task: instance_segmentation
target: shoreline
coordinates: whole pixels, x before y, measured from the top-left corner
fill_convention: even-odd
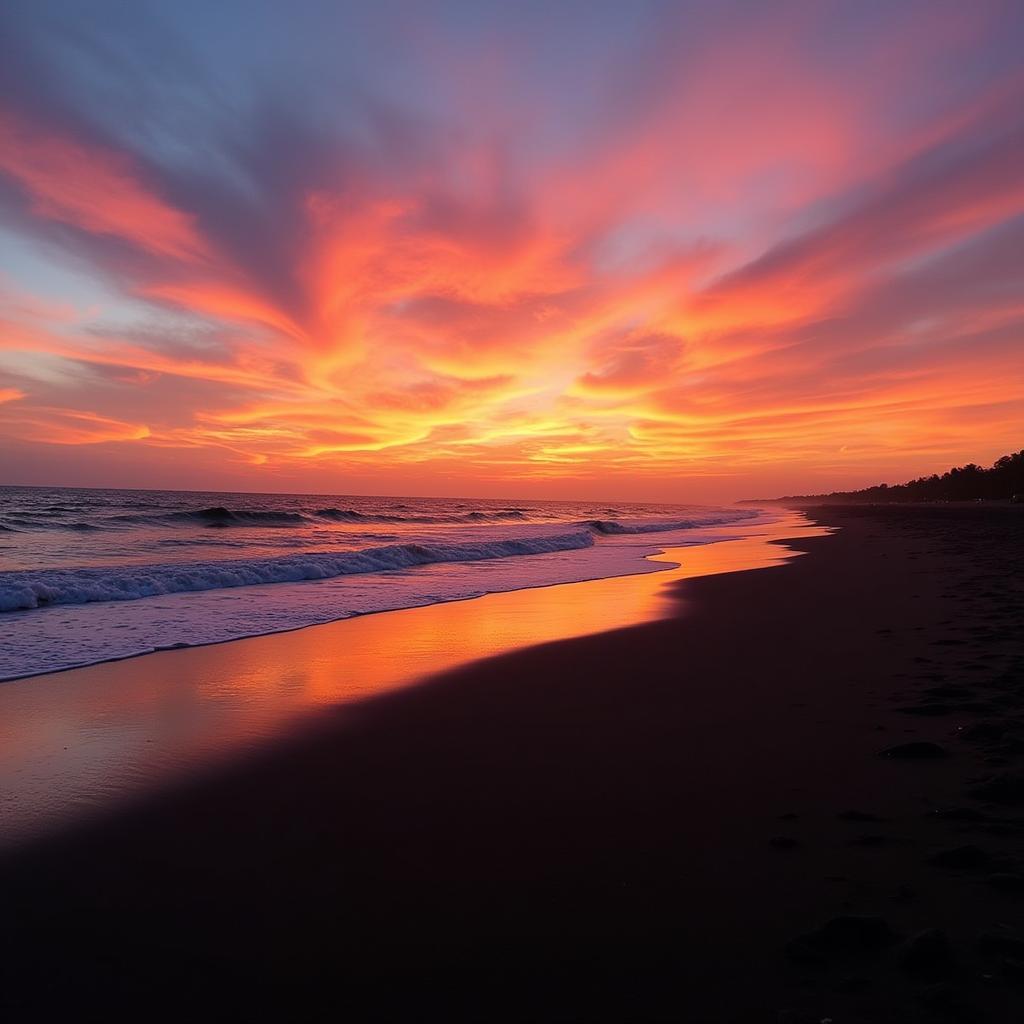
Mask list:
[[[6,829],[0,837],[0,850],[34,834],[61,828],[61,807],[112,810],[119,799],[130,798],[273,743],[331,705],[346,705],[421,683],[427,677],[520,648],[654,620],[673,613],[664,595],[671,582],[708,573],[775,563],[798,555],[784,547],[784,541],[820,532],[802,514],[789,514],[755,527],[742,524],[719,532],[725,538],[710,544],[664,549],[646,559],[663,565],[627,575],[512,590],[341,619],[285,631],[139,655],[0,683],[0,779],[5,780]],[[167,708],[180,708],[176,722],[168,723]],[[45,808],[45,821],[34,808]]]
[[[1014,627],[1023,612],[1021,519],[1002,510],[828,509],[813,514],[841,532],[792,544],[807,555],[764,570],[704,576],[674,584],[676,613],[638,625],[519,649],[438,674],[423,684],[318,714],[307,730],[243,764],[229,765],[109,819],[38,844],[1,863],[11,910],[3,926],[0,999],[12,1019],[30,1019],[41,1003],[95,1010],[185,1002],[243,1014],[270,1007],[321,1007],[365,1019],[805,1021],[1003,1021],[1019,1006],[1013,880],[1024,872],[1016,762],[1024,729],[1024,643]],[[892,753],[907,744],[938,744],[945,756]]]

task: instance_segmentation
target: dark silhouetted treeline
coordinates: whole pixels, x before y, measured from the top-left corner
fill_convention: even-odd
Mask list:
[[[998,459],[991,468],[986,469],[974,464],[954,468],[940,476],[934,475],[895,485],[881,484],[861,490],[814,495],[790,496],[776,500],[785,501],[848,502],[931,502],[985,500],[1009,500],[1016,496],[1021,500],[1024,495],[1024,450]]]

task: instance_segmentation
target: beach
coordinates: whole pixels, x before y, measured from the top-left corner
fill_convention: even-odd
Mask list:
[[[276,734],[271,730],[152,794],[5,852],[0,868],[5,906],[0,932],[0,1003],[11,1020],[36,1020],[60,1009],[85,1019],[192,1014],[199,1017],[336,1016],[355,1020],[660,1021],[1008,1021],[1016,1018],[1024,975],[1021,751],[1024,747],[1024,519],[1016,506],[829,506],[808,510],[812,520],[837,532],[784,541],[803,556],[664,583],[660,612],[539,644],[517,642],[340,707],[327,700]],[[298,658],[304,636],[354,622],[136,659],[86,671],[146,674],[151,658],[219,659],[219,672],[231,673],[233,644],[273,644],[282,663]],[[498,597],[557,599],[572,588],[557,586]],[[372,616],[440,614],[440,606]],[[632,578],[654,588],[660,573]]]

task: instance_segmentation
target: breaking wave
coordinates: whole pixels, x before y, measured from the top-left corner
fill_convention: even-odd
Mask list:
[[[0,584],[0,611],[16,611],[50,606],[112,601],[128,601],[155,596],[265,584],[326,579],[349,574],[385,572],[444,562],[467,562],[581,549],[595,544],[592,531],[578,530],[562,534],[474,543],[398,544],[337,553],[315,552],[251,560],[70,569],[55,569],[5,573]]]
[[[674,519],[634,520],[590,520],[585,524],[597,533],[604,535],[631,535],[691,529],[739,521],[758,515],[758,511],[748,510],[735,510],[726,518],[720,515]]]
[[[291,528],[331,524],[371,525],[375,524],[440,526],[477,525],[524,522],[537,517],[551,519],[533,510],[513,507],[503,509],[433,514],[408,514],[365,512],[350,508],[328,507],[305,511],[264,509],[231,509],[221,505],[195,509],[169,510],[158,513],[131,513],[105,516],[87,521],[70,522],[29,513],[8,517],[5,524],[0,524],[2,530],[66,530],[81,531],[129,529],[136,526],[202,526],[214,528]],[[727,517],[717,514],[675,519],[637,520],[606,519],[579,520],[565,525],[606,535],[651,533],[694,528],[743,519],[758,513],[748,510],[731,510]]]
[[[233,509],[221,506],[137,514],[133,513],[104,516],[91,524],[70,523],[62,519],[32,515],[30,519],[10,520],[27,529],[127,529],[137,526],[203,526],[215,528],[244,527],[304,527],[327,523],[371,524],[376,523],[438,525],[466,523],[507,522],[521,521],[528,518],[529,510],[519,508],[490,511],[477,511],[444,515],[418,514],[407,515],[363,512],[352,509],[329,507],[311,511]]]

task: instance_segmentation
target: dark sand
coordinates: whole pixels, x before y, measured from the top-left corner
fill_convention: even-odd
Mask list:
[[[0,867],[0,1004],[9,1020],[42,1020],[61,1007],[71,1019],[263,1019],[554,1021],[1019,1021],[1024,1016],[1024,518],[1017,508],[822,508],[814,517],[843,528],[836,536],[795,542],[811,554],[785,566],[685,581],[678,618],[515,652],[322,718],[290,743],[106,821],[35,846]]]

